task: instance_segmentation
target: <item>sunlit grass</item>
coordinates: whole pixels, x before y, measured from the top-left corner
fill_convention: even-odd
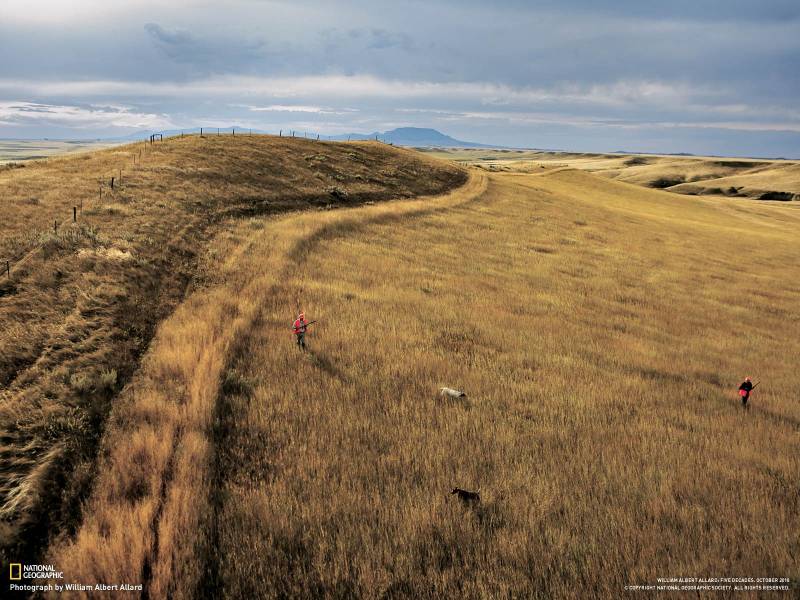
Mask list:
[[[227,457],[219,527],[224,590],[234,598],[265,588],[275,595],[454,596],[618,596],[625,585],[673,575],[796,575],[799,411],[793,401],[798,382],[787,356],[797,351],[799,323],[791,310],[800,292],[792,276],[798,256],[791,228],[752,236],[748,247],[738,241],[749,228],[721,207],[607,184],[577,173],[564,173],[515,184],[496,179],[479,202],[399,224],[376,225],[319,243],[267,309],[262,330],[249,333],[235,365],[258,383],[252,395],[231,397],[232,428],[219,450]],[[301,356],[292,346],[286,325],[299,307],[322,322],[309,338],[310,354]],[[748,415],[739,408],[734,390],[745,373],[767,380]],[[454,486],[481,490],[483,502],[478,510],[464,508],[448,493]],[[444,384],[467,391],[465,402],[443,401],[435,392]]]
[[[441,192],[464,183],[464,170],[408,151],[373,142],[332,143],[268,136],[186,136],[148,145],[142,143],[0,168],[0,208],[3,216],[0,234],[0,398],[0,561],[36,562],[51,541],[70,536],[80,523],[82,509],[92,488],[106,418],[149,347],[158,323],[171,314],[190,288],[199,288],[239,251],[207,257],[206,269],[198,273],[197,263],[211,237],[237,219],[311,209],[336,209],[363,203]],[[181,326],[165,330],[164,336],[175,336],[158,347],[169,367],[153,376],[170,382],[151,386],[157,393],[146,422],[155,436],[183,430],[186,415],[172,413],[189,395],[215,406],[217,377],[213,372],[214,355],[203,355],[202,344],[220,337],[230,317],[225,306],[214,304],[207,317],[221,311],[216,323],[202,321],[196,332],[184,333]],[[163,473],[171,473],[172,464],[153,460],[152,467],[137,467],[115,481],[152,474],[156,504],[136,516],[160,514]],[[195,382],[196,389],[183,388],[172,379],[193,377],[194,368],[207,369],[209,379]],[[146,485],[138,481],[120,492],[127,499],[144,497]],[[118,449],[138,461],[137,447],[126,438]],[[149,549],[146,534],[130,547]],[[159,455],[159,443],[141,458],[147,466],[149,452]],[[139,444],[147,446],[146,430]],[[200,444],[191,451],[202,455]]]
[[[469,186],[444,198],[246,222],[217,237],[207,258],[216,268],[206,283],[162,328],[126,404],[117,409],[100,483],[75,542],[53,550],[52,559],[71,575],[105,580],[145,572],[151,597],[437,597],[620,597],[624,585],[673,576],[797,576],[800,413],[794,399],[800,382],[790,359],[799,349],[797,214],[789,209],[688,198],[563,171],[527,176],[473,176]],[[290,326],[299,309],[320,322],[312,328],[306,355],[294,346]],[[735,389],[744,374],[763,380],[746,414],[739,406]],[[468,508],[448,493],[454,486],[481,492],[481,504]],[[436,393],[442,385],[466,391],[464,400],[444,400]]]

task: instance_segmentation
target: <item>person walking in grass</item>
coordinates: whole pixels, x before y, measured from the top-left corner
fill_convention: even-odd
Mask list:
[[[305,336],[308,324],[305,319],[305,316],[303,312],[300,312],[299,316],[295,321],[293,327],[293,331],[296,337],[296,341],[298,346],[302,351],[306,351]]]
[[[744,408],[748,408],[748,400],[750,394],[757,384],[753,384],[750,377],[748,375],[739,387],[739,394],[742,400],[742,405]]]

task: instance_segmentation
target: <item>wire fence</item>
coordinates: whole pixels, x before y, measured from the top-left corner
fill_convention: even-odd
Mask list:
[[[159,143],[163,143],[165,139],[198,136],[202,138],[227,135],[236,136],[237,128],[214,128],[200,127],[198,131],[162,133],[151,134],[148,139],[142,141],[143,147],[137,152],[135,148],[132,154],[132,165],[141,164],[142,157],[146,156],[148,149]],[[19,257],[0,258],[0,277],[4,276],[7,281],[11,281],[24,265],[43,248],[46,242],[42,242],[27,250]],[[82,196],[72,208],[71,218],[67,217],[61,220],[55,219],[53,225],[53,235],[58,235],[59,228],[80,223],[87,223],[91,225],[83,214],[84,200]],[[103,199],[103,190],[107,187],[112,191],[121,183],[125,165],[113,170],[111,174],[100,175],[97,179],[99,185],[98,194],[98,201],[102,203]],[[300,138],[299,131],[290,129],[284,133],[282,129],[276,134],[257,132],[256,136],[266,136]],[[314,141],[330,141],[321,139],[321,134],[313,131],[309,138],[309,132],[305,131],[302,137]],[[250,137],[254,135],[252,129],[243,129],[239,128],[238,135]],[[375,141],[383,141],[376,134]],[[359,136],[358,141],[364,141],[363,137]],[[348,136],[348,143],[352,139]],[[90,202],[87,197],[86,203]]]
[[[8,257],[0,260],[0,275],[4,275],[7,281],[12,281],[14,277],[26,263],[32,259],[46,244],[46,240],[39,243],[34,244],[33,248],[26,249],[22,255],[15,257]],[[85,223],[91,226],[90,222],[83,214],[84,204],[90,201],[81,196],[75,205],[71,207],[71,215],[60,220],[56,218],[53,222],[53,235],[58,235],[59,230],[67,226]],[[111,175],[105,174],[96,178],[98,183],[98,197],[100,203],[103,199],[103,191],[106,186],[112,190],[121,183],[125,165],[113,170]],[[149,140],[142,142],[143,146],[139,151],[135,149],[131,154],[133,165],[141,164],[142,156],[146,154],[148,146],[156,143],[153,135]],[[39,233],[43,234],[50,230],[45,230]],[[159,141],[164,141],[162,136]],[[40,238],[45,236],[39,234]]]

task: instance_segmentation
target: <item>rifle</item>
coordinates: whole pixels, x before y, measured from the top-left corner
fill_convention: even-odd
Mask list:
[[[303,323],[302,327],[306,327],[306,328],[312,324],[313,324],[319,321],[317,320],[313,320],[315,321],[305,322]]]
[[[750,390],[747,390],[747,392],[748,394],[752,392],[760,383],[760,381],[759,381],[752,386]]]

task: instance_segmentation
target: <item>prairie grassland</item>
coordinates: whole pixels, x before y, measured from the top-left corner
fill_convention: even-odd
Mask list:
[[[11,260],[12,277],[0,279],[0,559],[33,562],[52,536],[71,534],[81,518],[81,507],[96,472],[95,460],[106,419],[118,393],[131,378],[159,323],[183,298],[189,282],[202,287],[195,265],[206,241],[228,220],[316,207],[324,209],[439,192],[464,182],[464,170],[405,151],[371,143],[335,144],[271,137],[194,136],[166,140],[153,146],[135,145],[29,163],[19,168],[0,168],[3,216],[0,258]],[[77,223],[71,223],[73,205],[84,206]]]
[[[360,211],[308,211],[289,218],[266,220],[255,218],[239,223],[229,222],[226,229],[216,237],[200,268],[203,284],[162,325],[135,379],[115,406],[105,437],[97,482],[77,534],[57,541],[50,549],[49,557],[71,580],[107,582],[118,581],[143,582],[148,598],[192,598],[207,591],[203,586],[214,567],[216,553],[215,512],[218,504],[217,445],[224,416],[219,391],[238,388],[235,373],[224,371],[234,350],[261,321],[264,306],[294,269],[293,259],[318,237],[351,227],[364,219],[363,212],[373,219],[395,220],[408,213],[429,210],[427,202],[418,199],[371,206]],[[456,191],[435,200],[439,208],[476,196],[484,180],[480,175]],[[434,169],[448,171],[441,164],[429,164]]]
[[[800,411],[794,401],[799,379],[789,360],[799,349],[796,206],[685,197],[614,182],[569,169],[538,175],[490,175],[474,171],[467,185],[445,197],[234,222],[214,240],[202,264],[205,283],[162,325],[141,370],[112,413],[94,492],[77,535],[53,546],[48,556],[71,580],[144,582],[148,597],[619,597],[625,584],[653,582],[657,576],[797,576]],[[289,325],[300,308],[315,320],[306,355],[295,348]],[[734,388],[746,373],[763,380],[749,412],[741,411]],[[481,505],[465,508],[448,492],[454,487],[481,490]],[[444,401],[435,393],[443,384],[467,391],[464,401]]]
[[[533,173],[556,166],[567,166],[587,171],[610,178],[647,187],[658,188],[689,195],[710,195],[786,201],[800,199],[800,161],[759,159],[685,156],[605,154],[503,150],[436,150],[432,155],[468,164],[479,165],[489,170]]]
[[[616,183],[572,170],[535,176],[492,175],[487,190],[474,200],[448,209],[389,222],[357,221],[316,236],[294,258],[293,276],[273,290],[255,324],[232,347],[219,412],[212,566],[205,591],[230,597],[620,597],[626,584],[653,583],[658,576],[799,576],[800,409],[795,399],[800,383],[792,358],[800,349],[797,224],[800,214],[794,207],[688,198]],[[315,320],[306,355],[294,348],[288,326],[299,308]],[[747,373],[762,381],[749,412],[742,411],[734,389]],[[455,486],[482,491],[479,507],[464,507],[448,492]],[[446,385],[467,391],[465,401],[442,401],[436,389]]]

